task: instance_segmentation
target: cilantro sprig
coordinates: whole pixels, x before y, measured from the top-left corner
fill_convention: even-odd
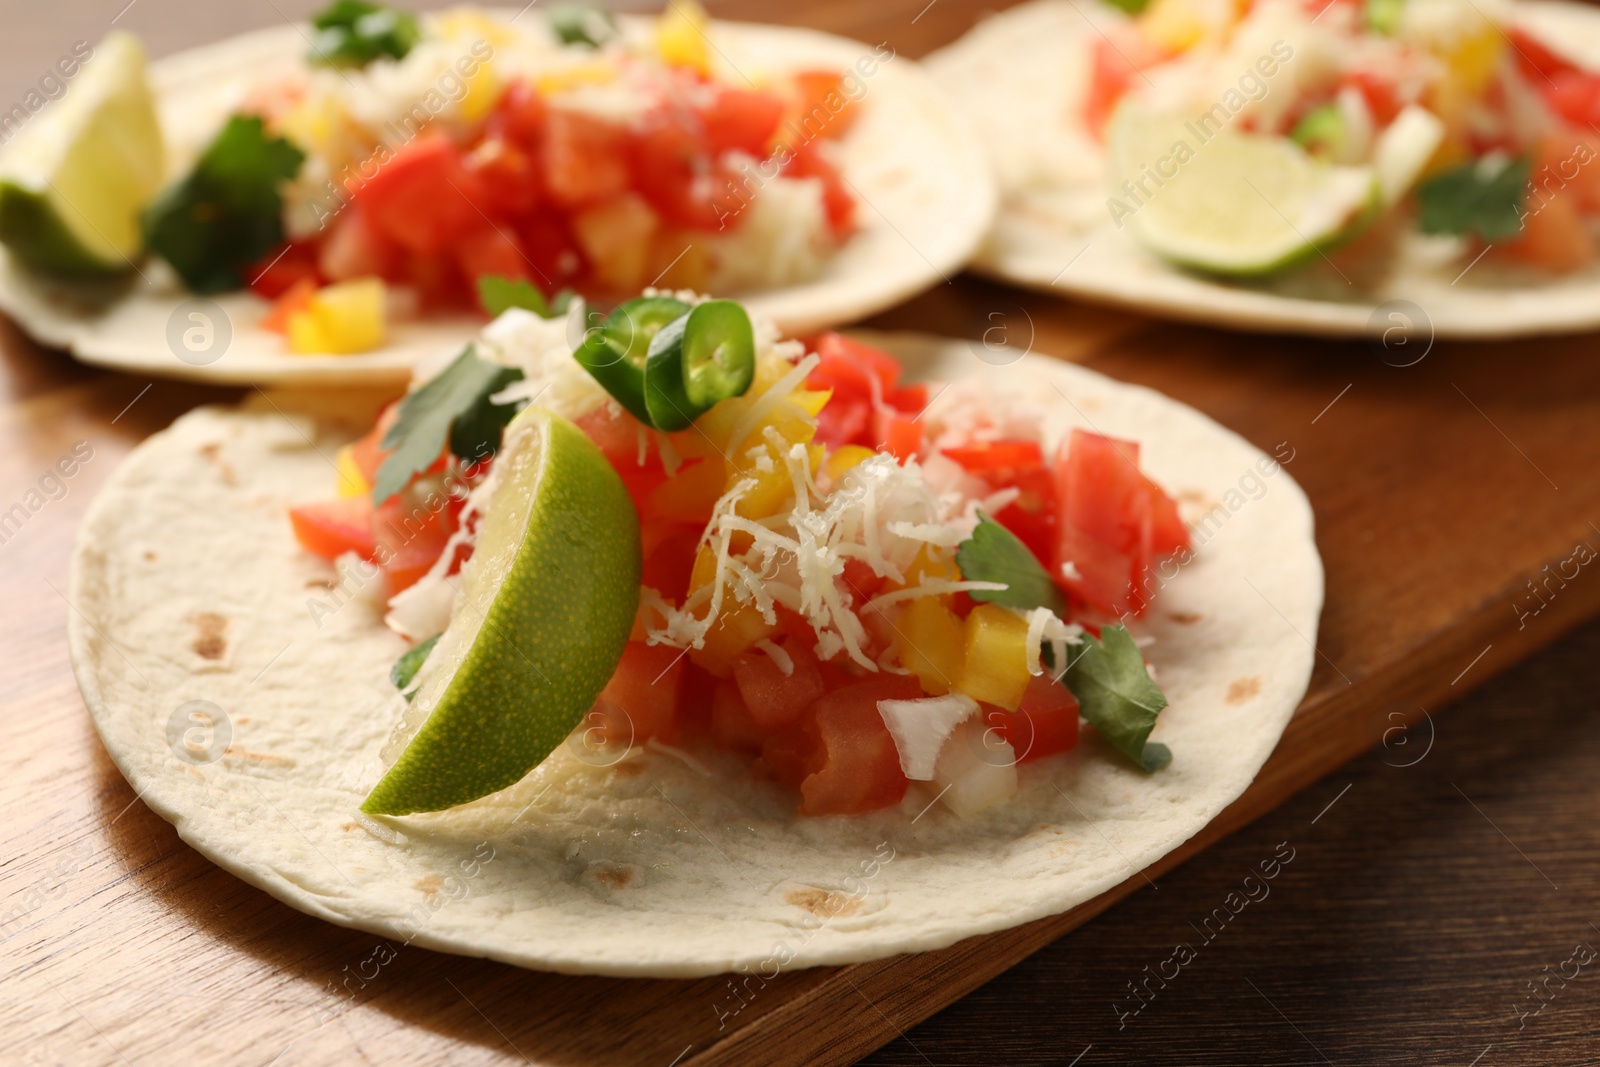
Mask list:
[[[363,0],[334,0],[328,6],[312,17],[312,24],[316,32],[309,58],[312,63],[330,66],[360,68],[381,57],[403,59],[422,37],[416,17],[410,13]]]
[[[1103,628],[1098,639],[1088,634],[1068,649],[1067,664],[1054,664],[1050,648],[1043,650],[1057,681],[1074,693],[1081,714],[1109,744],[1147,772],[1157,771],[1171,762],[1171,751],[1164,745],[1147,740],[1167,699],[1150,677],[1142,654],[1124,626],[1115,625]],[[1005,590],[969,590],[971,598],[1027,611],[1043,606],[1064,619],[1069,607],[1066,599],[1032,551],[1004,526],[983,515],[971,536],[958,547],[956,561],[964,580],[1005,583]]]
[[[162,192],[145,210],[141,219],[148,246],[172,266],[189,288],[202,295],[236,289],[243,285],[242,267],[259,259],[284,239],[280,185],[298,174],[305,155],[285,138],[267,136],[260,116],[233,116],[202,154],[188,175]]]
[[[1514,237],[1522,229],[1522,210],[1529,167],[1527,157],[1518,157],[1497,164],[1486,161],[1469,162],[1442,172],[1419,185],[1415,191],[1419,206],[1418,225],[1423,233],[1456,235],[1473,234],[1491,242]]]
[[[409,702],[412,698],[414,693],[408,692],[417,674],[439,639],[439,635],[435,635],[410,648],[398,658],[391,668],[389,677],[392,684],[401,691]]]
[[[389,451],[374,479],[373,502],[379,506],[406,487],[414,475],[431,467],[449,440],[451,453],[467,461],[479,461],[498,449],[502,430],[518,410],[516,405],[494,404],[490,397],[523,376],[522,371],[482,359],[469,344],[444,371],[402,400],[396,420],[380,443]]]
[[[510,308],[519,308],[533,312],[542,318],[549,319],[565,314],[576,294],[571,289],[561,289],[549,301],[540,289],[524,279],[513,279],[499,275],[485,275],[480,277],[477,284],[479,299],[485,311],[494,319]]]

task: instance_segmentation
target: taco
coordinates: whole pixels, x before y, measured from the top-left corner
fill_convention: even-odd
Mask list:
[[[1397,326],[1413,337],[1484,338],[1579,330],[1600,325],[1600,173],[1593,101],[1600,86],[1600,16],[1584,5],[1457,0],[1262,0],[1248,5],[1189,0],[1130,0],[1114,3],[1033,0],[994,17],[927,61],[986,139],[1002,188],[1002,212],[976,260],[979,270],[1017,282],[1176,317],[1238,328],[1378,338]]]
[[[1283,467],[1293,450],[1267,455],[1178,402],[1055,360],[909,334],[789,340],[732,301],[650,291],[594,326],[515,308],[428,371],[365,432],[302,409],[287,394],[240,408],[199,408],[136,449],[93,506],[74,552],[71,646],[80,686],[109,753],[148,803],[212,860],[305,912],[410,943],[562,972],[674,976],[848,962],[937,947],[1067,909],[1126,879],[1188,838],[1244,790],[1271,750],[1308,684],[1323,584],[1308,504]]]
[[[694,2],[671,3],[659,18],[618,18],[586,5],[415,14],[358,0],[335,0],[305,27],[287,24],[147,64],[138,41],[119,31],[98,45],[60,104],[25,122],[0,159],[0,305],[38,339],[109,367],[214,380],[298,384],[405,383],[416,359],[474,330],[521,292],[563,306],[573,293],[611,304],[651,284],[735,293],[791,331],[813,330],[855,319],[892,304],[959,267],[993,214],[994,188],[975,141],[922,71],[892,50],[798,29],[711,22]]]

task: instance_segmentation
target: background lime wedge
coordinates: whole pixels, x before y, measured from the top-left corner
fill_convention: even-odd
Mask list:
[[[419,672],[417,694],[398,736],[404,748],[361,807],[367,813],[396,815],[443,809],[482,797],[516,782],[558,747],[588,711],[618,664],[639,603],[641,553],[637,515],[619,477],[595,445],[573,424],[545,410],[530,407],[508,425],[496,475],[500,482],[481,525],[472,558],[464,565],[452,621]]]
[[[1378,182],[1371,167],[1334,166],[1315,160],[1287,138],[1199,128],[1182,116],[1124,105],[1114,118],[1108,142],[1113,184],[1112,196],[1131,209],[1120,221],[1148,249],[1176,263],[1217,274],[1255,277],[1291,267],[1350,238],[1375,218],[1381,202]],[[1135,187],[1131,193],[1121,185],[1125,180]]]
[[[71,276],[91,276],[127,271],[143,248],[138,213],[157,191],[164,177],[164,147],[141,44],[130,34],[116,30],[101,42],[75,79],[67,82],[65,94],[32,117],[0,157],[0,239],[21,262],[40,270]]]

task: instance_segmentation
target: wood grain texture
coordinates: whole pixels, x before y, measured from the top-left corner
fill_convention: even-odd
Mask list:
[[[1571,741],[1593,718],[1570,680],[1600,642],[1574,645],[1461,721],[1441,706],[1600,612],[1600,580],[1587,573],[1532,600],[1526,583],[1584,541],[1600,546],[1600,373],[1589,338],[1435,349],[1416,367],[1391,368],[1362,346],[1249,337],[1159,323],[960,278],[873,322],[973,337],[1001,325],[1011,341],[1162,390],[1203,410],[1268,450],[1285,441],[1316,511],[1330,588],[1311,693],[1256,785],[1203,834],[1143,876],[1069,914],[923,956],[781,976],[719,1030],[714,1006],[728,997],[725,979],[679,982],[559,978],[407,947],[364,982],[378,939],[311,920],[210,866],[139,802],[100,748],[71,678],[65,647],[67,553],[86,503],[129,448],[191,406],[239,394],[87,371],[0,326],[0,512],[37,489],[44,504],[0,549],[0,674],[7,695],[0,755],[0,1060],[29,1064],[192,1063],[642,1064],[847,1063],[894,1039],[879,1062],[1069,1062],[1087,1044],[1099,1045],[1083,1062],[1321,1062],[1318,1047],[1340,1062],[1471,1062],[1467,1031],[1569,952],[1568,931],[1593,902],[1594,749]],[[1281,839],[1307,843],[1265,900],[1186,976],[1119,1034],[1111,1007],[1124,983],[1167,957],[1179,921],[1197,920]],[[964,32],[982,8],[959,0],[798,5],[742,0],[711,6],[724,15],[811,24],[919,54]],[[1170,876],[1165,872],[1374,745],[1391,763],[1410,757],[1389,731],[1426,710],[1441,732],[1440,752],[1408,773],[1376,765],[1312,832],[1306,828],[1340,780],[1321,785],[1256,830]],[[149,33],[157,51],[279,19],[272,5],[209,6],[199,22],[173,0],[141,0],[119,24]],[[12,80],[67,41],[100,35],[110,15],[70,6],[18,15],[0,49]],[[1525,1028],[1592,1050],[1594,995],[1578,980]],[[1053,947],[903,1043],[901,1031],[1055,941]],[[1544,1063],[1545,1045],[1506,1039],[1484,1063]],[[60,488],[40,480],[80,440],[94,457]],[[1516,854],[1519,847],[1569,895],[1540,898]],[[1257,976],[1273,1012],[1245,1000],[1233,976]],[[1138,889],[1114,920],[1056,938]],[[1506,834],[1498,834],[1437,775],[1446,773]],[[1421,858],[1436,859],[1441,875],[1425,890]],[[1364,1031],[1358,1007],[1386,1020]]]

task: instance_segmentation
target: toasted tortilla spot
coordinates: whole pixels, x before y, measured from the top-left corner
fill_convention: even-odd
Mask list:
[[[221,457],[221,444],[217,442],[210,442],[200,447],[200,454],[213,463],[224,483],[230,486],[238,484],[237,476],[231,465]]]
[[[328,591],[335,590],[338,586],[337,580],[330,578],[314,578],[309,580],[305,584],[305,588],[319,588]]]
[[[1192,612],[1172,612],[1167,616],[1173,621],[1183,625],[1192,625],[1202,621],[1203,617],[1200,613]]]
[[[222,659],[228,650],[224,636],[228,623],[226,617],[213,613],[207,612],[196,615],[191,620],[197,632],[191,647],[195,654],[204,659],[213,661]]]
[[[157,562],[157,555],[152,551],[146,550],[143,554],[143,559],[147,562]]]
[[[231,758],[266,767],[290,768],[296,766],[296,761],[292,758],[270,753],[259,753],[231,745],[225,750],[224,755]]]
[[[1236,679],[1230,684],[1225,697],[1226,701],[1231,704],[1241,703],[1253,697],[1261,690],[1261,679],[1255,675],[1247,678]]]
[[[612,888],[619,889],[624,888],[632,881],[633,873],[632,868],[621,866],[614,867],[608,866],[592,868],[592,873],[596,880]]]
[[[413,880],[414,886],[426,896],[431,897],[437,896],[442,887],[442,878],[436,874],[429,874]]]
[[[787,902],[819,918],[828,918],[844,915],[849,915],[859,910],[861,903],[860,899],[842,893],[815,888],[790,890],[784,897]]]

